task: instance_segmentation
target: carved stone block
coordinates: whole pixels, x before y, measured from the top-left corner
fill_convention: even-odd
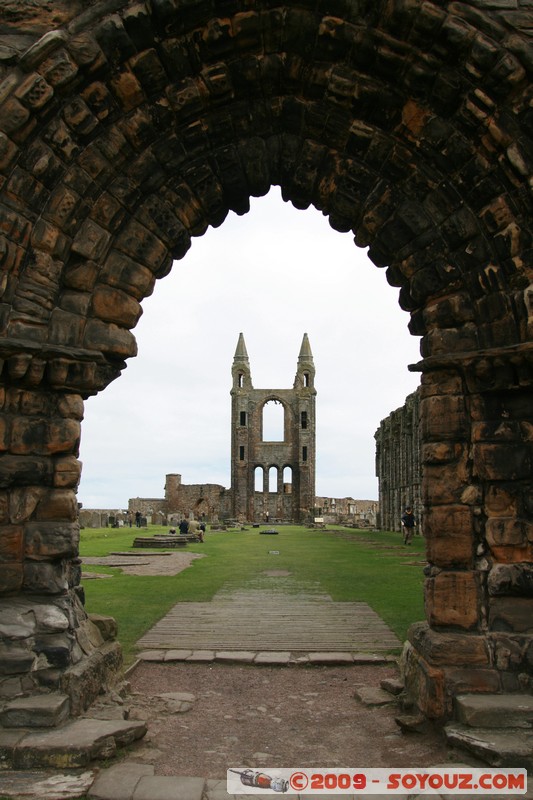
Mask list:
[[[62,562],[51,563],[46,561],[25,561],[23,567],[24,578],[23,583],[23,590],[31,594],[44,595],[55,595],[62,594],[67,590],[68,586],[66,575],[66,564]]]
[[[75,78],[79,68],[66,49],[62,48],[57,50],[45,60],[40,63],[38,70],[52,87],[63,87]]]
[[[533,598],[505,597],[494,597],[489,600],[489,621],[490,629],[496,631],[513,631],[519,633],[533,633]]]
[[[13,675],[28,672],[34,664],[35,660],[34,654],[27,649],[24,645],[18,642],[7,642],[5,643],[0,643],[0,675]]]
[[[110,89],[117,103],[125,112],[129,112],[143,103],[146,99],[144,93],[140,84],[136,77],[130,72],[122,72],[109,82]]]
[[[29,519],[40,501],[46,493],[46,489],[42,487],[18,487],[11,490],[9,494],[9,517],[12,524],[19,524]]]
[[[434,667],[426,662],[410,643],[406,643],[402,654],[401,663],[402,676],[408,695],[415,698],[421,711],[430,718],[441,718],[446,715],[447,711],[445,689],[445,677],[443,669]]]
[[[461,633],[436,631],[431,629],[425,621],[411,626],[408,632],[409,640],[428,662],[437,666],[461,664],[465,665],[488,666],[490,662],[490,652],[485,636]]]
[[[473,517],[471,508],[465,505],[446,506],[430,508],[426,513],[424,519],[424,531],[427,542],[427,556],[429,561],[445,568],[453,566],[468,568],[472,566],[474,553]]]
[[[479,577],[476,572],[442,572],[433,578],[426,580],[426,610],[429,623],[433,626],[447,626],[470,630],[476,629],[479,624],[479,608],[481,600]]]
[[[515,517],[495,517],[487,519],[485,527],[487,541],[490,546],[520,546],[526,543],[527,539],[527,528],[533,528],[532,524],[522,519]]]
[[[110,239],[110,233],[88,218],[81,227],[75,237],[72,246],[73,251],[90,260],[98,261],[104,254]]]
[[[134,328],[139,318],[142,313],[142,309],[139,303],[129,295],[119,289],[115,289],[111,287],[99,284],[95,289],[93,296],[92,310],[95,316],[107,322],[112,322],[124,328]]]
[[[533,597],[533,565],[529,564],[495,564],[489,573],[487,582],[489,593],[493,597],[500,595],[508,595],[518,597],[522,596]]]
[[[472,449],[472,453],[475,471],[481,479],[493,481],[527,479],[531,475],[533,452],[531,447],[516,442],[507,444],[475,444]]]
[[[22,560],[23,548],[23,527],[19,525],[2,525],[0,528],[0,562],[19,562]]]
[[[56,459],[54,466],[54,486],[58,488],[68,488],[77,489],[81,475],[81,463],[75,456],[66,456],[68,457]]]
[[[100,279],[110,285],[121,289],[139,300],[151,294],[156,280],[153,272],[146,267],[129,258],[125,254],[115,251],[111,251],[108,256],[102,269]]]
[[[53,467],[49,459],[35,456],[27,456],[5,455],[0,460],[0,488],[7,488],[11,486],[19,486],[50,485],[53,472]]]
[[[47,82],[43,76],[37,73],[32,73],[18,87],[15,94],[22,103],[28,108],[32,110],[39,109],[51,100],[54,94],[53,87]]]
[[[137,354],[137,347],[135,339],[130,332],[114,324],[104,322],[99,320],[94,319],[88,321],[85,332],[84,341],[84,347],[125,359],[133,356]]]
[[[501,689],[501,674],[496,669],[476,668],[469,668],[457,666],[453,667],[447,666],[445,670],[446,687],[447,693],[453,697],[460,695],[472,693],[498,693]]]
[[[23,566],[21,562],[5,562],[0,564],[0,594],[6,595],[18,592],[21,590],[23,583]]]
[[[468,430],[468,421],[463,396],[449,396],[445,395],[422,398],[420,402],[420,409],[422,433],[426,441],[443,441],[451,439],[463,440]]]
[[[30,111],[26,108],[15,98],[12,97],[0,105],[0,126],[3,132],[8,135],[16,133],[30,118]]]
[[[34,515],[35,520],[47,520],[76,521],[78,513],[78,507],[75,493],[67,489],[50,489],[40,499]]]
[[[27,523],[25,530],[25,557],[34,561],[41,561],[49,559],[67,558],[74,558],[78,555],[79,535],[79,525],[72,523],[45,521]]]

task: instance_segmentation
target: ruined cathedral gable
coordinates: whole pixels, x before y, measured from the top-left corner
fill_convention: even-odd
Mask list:
[[[246,519],[266,521],[276,519],[296,522],[308,520],[315,505],[316,422],[315,409],[316,390],[314,386],[315,368],[308,336],[304,334],[298,360],[296,373],[292,389],[254,389],[252,382],[250,364],[242,332],[239,337],[232,368],[233,385],[231,390],[232,402],[231,482],[233,516],[237,519]],[[267,440],[264,426],[265,410],[269,403],[279,404],[282,417],[282,429],[276,441]]]
[[[216,521],[221,518],[230,518],[240,521],[247,520],[297,522],[311,520],[315,505],[315,444],[316,434],[315,413],[314,362],[307,334],[303,336],[293,388],[289,389],[255,389],[252,384],[250,364],[242,332],[239,337],[232,367],[231,462],[231,486],[229,490],[218,484],[182,484],[180,474],[167,474],[165,486],[165,498],[160,500],[137,498],[129,500],[129,511],[133,513],[138,510],[153,522],[164,517],[170,519],[192,516]],[[282,409],[283,422],[279,440],[266,441],[263,416],[265,407],[270,403],[278,404]]]

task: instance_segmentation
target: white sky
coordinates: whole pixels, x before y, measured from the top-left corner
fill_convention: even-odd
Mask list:
[[[398,307],[398,290],[387,285],[385,271],[377,268],[353,242],[353,236],[332,231],[326,218],[313,208],[303,212],[284,202],[276,186],[264,198],[252,198],[251,212],[241,218],[231,213],[221,227],[195,239],[185,259],[175,263],[170,275],[157,283],[153,295],[142,302],[144,311],[135,331],[140,353],[103,393],[86,401],[80,455],[84,467],[78,497],[84,508],[126,508],[129,497],[164,497],[165,474],[180,473],[184,484],[217,483],[230,488],[230,455],[231,367],[240,331],[245,336],[254,388],[292,388],[303,334],[309,335],[316,371],[317,460],[316,495],[377,500],[374,434],[381,420],[400,405],[419,383],[419,374],[407,372],[407,364],[419,361],[419,340],[408,333],[409,315]]]

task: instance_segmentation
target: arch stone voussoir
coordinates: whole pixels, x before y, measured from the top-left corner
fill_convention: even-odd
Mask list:
[[[397,290],[412,334],[421,337],[420,389],[422,488],[427,545],[426,624],[411,631],[404,661],[407,687],[424,713],[441,719],[450,715],[457,692],[532,689],[530,609],[532,416],[533,360],[532,329],[532,72],[530,3],[375,2],[308,6],[237,1],[223,11],[206,2],[110,0],[90,5],[59,0],[52,13],[45,2],[9,4],[0,39],[0,595],[0,697],[72,684],[100,646],[83,608],[77,547],[76,492],[80,474],[79,443],[84,399],[103,390],[136,354],[134,331],[145,299],[209,226],[222,225],[229,212],[247,213],[251,197],[265,195],[274,184],[296,208],[318,207],[335,230],[348,231]],[[78,712],[84,705],[75,682],[71,704]]]

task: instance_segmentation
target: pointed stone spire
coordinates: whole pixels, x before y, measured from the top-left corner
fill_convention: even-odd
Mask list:
[[[238,341],[234,357],[232,369],[233,385],[233,389],[252,388],[251,375],[249,360],[243,333],[241,331]]]
[[[313,388],[314,384],[315,370],[314,361],[309,340],[307,333],[304,334],[298,360],[297,371],[295,379],[294,388],[300,387],[309,388]]]
[[[308,336],[308,334],[304,332],[302,343],[298,360],[299,363],[313,364],[313,357]]]
[[[234,357],[234,361],[244,361],[249,363],[249,360],[244,338],[242,331],[239,335],[239,337]]]

